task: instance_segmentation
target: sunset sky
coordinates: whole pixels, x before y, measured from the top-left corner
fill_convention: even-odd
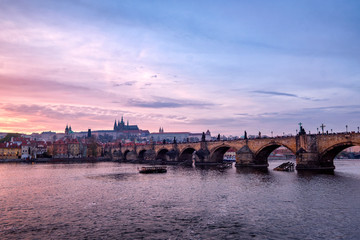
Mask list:
[[[360,1],[307,0],[301,1],[238,1],[137,1],[63,0],[59,1],[39,0],[0,0],[0,132],[22,132],[63,131],[67,123],[76,131],[112,129],[114,121],[122,116],[132,124],[138,124],[141,129],[157,131],[161,125],[165,131],[182,131],[201,132],[209,129],[212,134],[242,135],[245,129],[250,134],[271,134],[294,133],[301,121],[306,130],[314,132],[324,122],[328,131],[345,131],[345,125],[356,131],[360,123]]]

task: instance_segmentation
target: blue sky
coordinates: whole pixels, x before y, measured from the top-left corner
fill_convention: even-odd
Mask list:
[[[327,130],[344,131],[347,124],[354,131],[360,124],[360,1],[146,1],[14,1],[0,0],[0,83],[0,131],[16,131],[27,132],[53,130],[62,132],[66,123],[72,124],[74,130],[99,129],[111,129],[115,118],[119,119],[122,115],[141,128],[156,132],[161,125],[167,131],[185,131],[200,132],[209,129],[213,134],[242,135],[244,130],[255,135],[260,131],[264,134],[294,133],[301,121],[306,130],[314,132],[324,122]]]

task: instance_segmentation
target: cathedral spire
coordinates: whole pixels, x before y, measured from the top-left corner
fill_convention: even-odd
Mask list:
[[[114,126],[114,130],[117,130],[117,125],[116,120],[115,118]]]

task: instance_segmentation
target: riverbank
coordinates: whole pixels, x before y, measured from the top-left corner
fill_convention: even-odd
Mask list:
[[[83,163],[102,162],[111,162],[113,161],[109,158],[102,157],[98,158],[40,158],[28,160],[29,159],[0,159],[0,164],[3,163]]]

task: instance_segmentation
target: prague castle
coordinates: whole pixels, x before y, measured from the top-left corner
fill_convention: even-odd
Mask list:
[[[123,120],[123,117],[121,117],[121,123],[119,120],[118,123],[115,119],[114,128],[113,130],[117,132],[128,131],[139,131],[139,129],[137,125],[129,125],[129,121],[128,120],[126,126]]]
[[[110,136],[112,140],[118,139],[139,138],[147,137],[150,134],[148,130],[142,130],[136,125],[129,125],[129,121],[125,124],[123,117],[121,117],[121,121],[119,121],[115,120],[113,130],[97,130],[91,131],[90,129],[86,132],[74,132],[71,128],[71,126],[66,125],[65,132],[65,136],[72,137],[86,137],[90,135],[94,135],[98,137],[103,139],[104,137],[110,140],[109,138]]]

